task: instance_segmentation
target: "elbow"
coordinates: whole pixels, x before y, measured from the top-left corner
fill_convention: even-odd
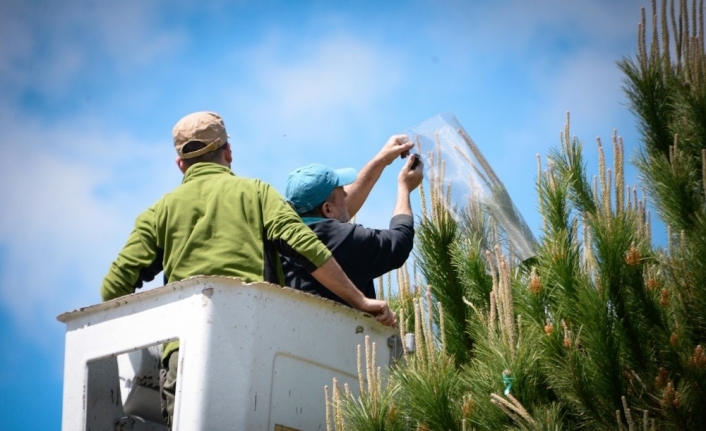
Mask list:
[[[134,288],[125,287],[120,283],[116,283],[113,281],[108,280],[104,280],[101,286],[100,291],[100,295],[103,302],[134,293]]]
[[[397,253],[394,253],[395,257],[392,260],[392,266],[396,269],[402,267],[408,259],[411,253],[412,247],[410,246],[411,247],[406,247],[404,251],[401,251]]]
[[[115,298],[116,296],[111,292],[104,286],[102,288],[101,286],[100,294],[102,302],[104,302]]]

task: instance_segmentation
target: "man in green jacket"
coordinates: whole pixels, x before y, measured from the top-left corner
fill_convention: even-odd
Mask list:
[[[353,307],[374,315],[381,323],[392,326],[396,323],[395,315],[384,301],[366,298],[345,275],[329,251],[291,208],[274,188],[258,180],[236,177],[230,169],[232,153],[224,123],[220,116],[211,112],[196,112],[183,117],[174,127],[172,133],[177,156],[176,163],[184,176],[182,184],[164,196],[139,216],[125,246],[110,267],[101,287],[101,296],[104,301],[130,294],[163,270],[165,282],[174,282],[197,275],[211,275],[239,277],[246,282],[266,281],[284,285],[279,254],[290,257],[309,270],[313,277]],[[164,367],[161,388],[165,420],[171,428],[178,360],[178,341],[165,345],[162,361]]]

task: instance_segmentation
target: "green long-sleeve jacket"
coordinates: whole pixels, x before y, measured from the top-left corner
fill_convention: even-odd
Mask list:
[[[133,293],[145,281],[150,281],[163,269],[166,282],[173,282],[197,275],[214,275],[240,277],[246,282],[267,281],[283,285],[283,280],[278,253],[292,257],[312,271],[324,264],[332,255],[272,186],[257,180],[236,177],[229,168],[213,163],[197,163],[188,169],[180,186],[164,196],[139,216],[125,246],[110,267],[101,287],[102,300],[107,300]],[[165,357],[178,346],[174,342],[165,347]]]

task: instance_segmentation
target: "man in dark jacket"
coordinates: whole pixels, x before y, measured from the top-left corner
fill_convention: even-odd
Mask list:
[[[388,230],[369,229],[360,225],[348,223],[350,217],[358,211],[385,167],[392,163],[398,156],[407,154],[412,146],[405,135],[398,135],[390,138],[381,151],[358,174],[351,168],[335,170],[320,164],[313,164],[301,167],[289,174],[285,192],[285,197],[302,219],[329,249],[343,270],[356,287],[369,299],[376,298],[374,279],[403,265],[412,250],[414,232],[412,212],[410,202],[410,193],[421,183],[423,176],[423,165],[416,156],[408,158],[398,176],[398,194],[391,221]],[[293,288],[312,293],[346,304],[344,300],[323,286],[299,264],[290,258],[284,257],[283,261],[286,283]]]

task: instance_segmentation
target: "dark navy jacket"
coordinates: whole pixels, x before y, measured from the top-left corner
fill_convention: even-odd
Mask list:
[[[389,230],[369,229],[359,225],[341,222],[334,219],[319,219],[304,220],[323,243],[327,246],[346,275],[365,296],[372,299],[376,298],[374,279],[390,271],[401,267],[409,256],[413,246],[414,228],[412,215],[396,215],[391,219]],[[290,259],[283,256],[283,268],[287,285],[293,288],[318,295],[348,305],[345,301],[330,291],[313,278],[307,270]]]

